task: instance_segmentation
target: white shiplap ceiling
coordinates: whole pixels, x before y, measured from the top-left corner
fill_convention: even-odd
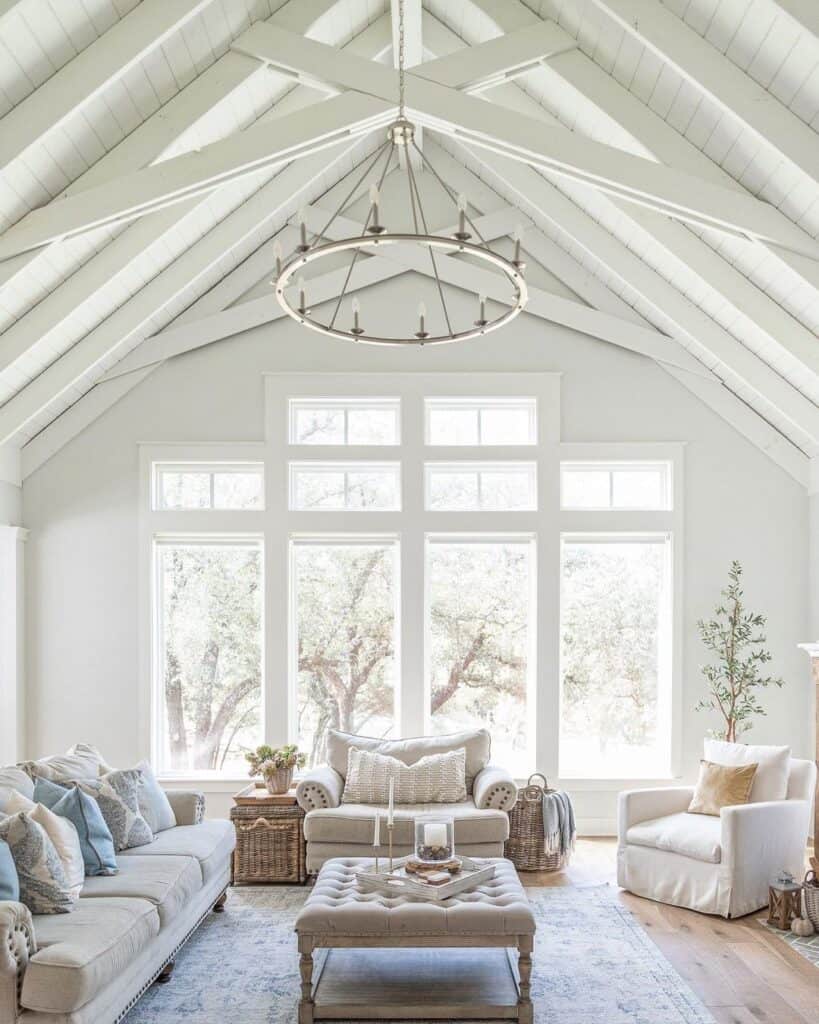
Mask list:
[[[819,25],[814,0],[420,0],[407,0],[408,104],[448,174],[502,240],[521,220],[533,294],[530,312],[649,356],[804,483],[819,446]],[[265,288],[272,260],[271,243],[301,206],[324,204],[379,142],[394,110],[393,33],[396,11],[381,0],[0,0],[0,443],[22,448],[25,471],[33,470],[167,358],[277,318],[277,308]],[[414,269],[375,259],[367,264],[371,284]],[[448,285],[463,288],[463,264],[448,260]]]

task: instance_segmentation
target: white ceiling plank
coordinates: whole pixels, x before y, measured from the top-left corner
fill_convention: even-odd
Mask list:
[[[409,72],[407,76],[407,105],[422,124],[528,164],[532,164],[675,217],[736,236],[766,239],[815,259],[819,257],[819,243],[779,214],[778,210],[748,194],[722,188],[678,170],[587,139],[563,127],[549,127],[515,111],[494,109],[480,100]],[[394,74],[384,67],[358,59],[317,42],[284,31],[268,23],[256,23],[233,44],[234,48],[295,76],[306,75],[311,82],[321,78],[340,87],[359,91],[395,103],[398,90]]]
[[[452,54],[428,61],[416,70],[417,75],[453,89],[475,91],[493,87],[539,65],[541,61],[577,47],[577,41],[555,23],[546,21],[534,24],[476,45],[465,47]]]
[[[685,227],[633,204],[617,201],[618,208],[652,234],[668,251],[681,260],[768,335],[773,345],[799,361],[813,372],[819,373],[819,346],[813,333],[792,316],[741,272]],[[719,177],[734,181],[653,112],[586,56],[577,51],[561,56],[550,62],[549,71],[573,89],[571,100],[573,105],[586,102],[594,109],[605,114],[664,162],[677,161],[681,167],[688,165],[697,173],[705,163],[718,170]]]
[[[23,0],[0,0],[0,19],[1,19],[11,12],[23,2]]]
[[[790,17],[797,26],[806,30],[819,40],[819,6],[815,0],[774,0],[775,4]]]
[[[754,133],[763,144],[771,147],[819,184],[819,136],[770,92],[759,84],[661,3],[647,3],[643,0],[594,0],[595,4],[613,18],[623,28],[705,93],[725,111]]]
[[[269,221],[299,202],[299,197],[326,174],[332,163],[345,161],[357,143],[337,148],[330,158],[324,152],[291,164],[156,276],[105,320],[62,355],[0,408],[0,436],[11,437],[42,413],[54,401],[68,392],[103,360],[119,348],[154,316],[165,308],[193,282],[207,273],[213,265]]]
[[[519,201],[524,210],[531,209],[566,233],[595,258],[601,260],[610,272],[634,290],[663,317],[673,321],[677,336],[688,338],[695,352],[699,346],[709,351],[714,358],[775,408],[784,419],[793,424],[794,430],[819,446],[819,408],[701,310],[534,169],[483,150],[469,149],[473,156],[485,169],[494,188],[511,201]]]
[[[6,167],[104,90],[106,86],[122,77],[128,70],[208,5],[213,0],[143,0],[140,4],[53,75],[0,121],[0,170]]]
[[[359,93],[349,92],[253,127],[191,153],[187,153],[55,202],[32,212],[0,236],[0,260],[60,238],[70,237],[101,225],[125,221],[207,191],[237,178],[335,146],[387,122],[394,111],[389,103]]]

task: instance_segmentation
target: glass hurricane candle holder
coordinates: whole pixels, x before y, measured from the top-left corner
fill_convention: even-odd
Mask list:
[[[446,862],[452,860],[455,855],[454,830],[454,820],[452,816],[440,814],[428,814],[417,817],[415,821],[415,858],[422,863],[433,864]]]

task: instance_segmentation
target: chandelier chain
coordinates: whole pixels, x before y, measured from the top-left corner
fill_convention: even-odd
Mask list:
[[[402,121],[405,117],[405,35],[404,12],[404,0],[398,0],[399,27],[398,32],[398,40],[399,44],[398,51],[399,91],[399,117]]]

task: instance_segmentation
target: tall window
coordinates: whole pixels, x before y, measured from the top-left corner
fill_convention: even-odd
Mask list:
[[[398,544],[393,540],[313,540],[292,543],[291,560],[295,631],[294,646],[298,741],[313,765],[325,761],[327,729],[387,737],[393,733],[396,719],[395,705]]]
[[[528,538],[434,537],[428,539],[426,565],[427,587],[428,714],[432,731],[437,734],[463,730],[478,724],[486,726],[493,734],[493,758],[523,776],[531,763],[530,718],[534,666],[533,637],[535,590],[534,542]]]
[[[262,742],[262,547],[259,541],[214,541],[173,539],[155,542],[158,642],[156,650],[161,726],[160,769],[176,771],[245,771],[243,751]]]
[[[562,557],[561,631],[562,693],[560,749],[560,774],[568,778],[616,778],[660,777],[669,773],[670,675],[671,640],[670,541],[667,537],[592,536],[563,538]]]

